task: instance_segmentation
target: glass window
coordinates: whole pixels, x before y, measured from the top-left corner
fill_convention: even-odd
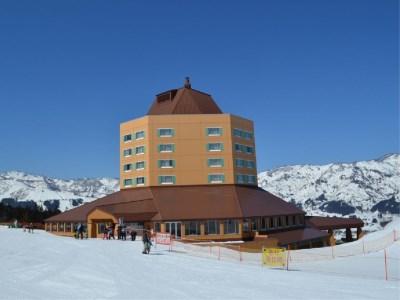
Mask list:
[[[221,136],[222,134],[222,128],[218,128],[219,127],[215,128],[207,128],[207,135],[210,136]]]
[[[249,232],[250,230],[250,221],[249,219],[245,219],[243,222],[243,232]]]
[[[146,136],[145,135],[144,131],[140,131],[135,133],[135,138],[136,140],[141,139],[142,139]]]
[[[171,168],[175,167],[175,160],[158,160],[159,169],[160,168]]]
[[[128,172],[132,170],[132,164],[125,164],[123,167],[125,172]]]
[[[221,143],[208,143],[207,146],[207,150],[210,151],[222,151],[223,149],[223,144]]]
[[[135,153],[136,155],[140,154],[144,154],[145,151],[145,147],[143,146],[139,146],[135,148]]]
[[[208,166],[211,167],[223,167],[224,165],[224,160],[220,158],[215,158],[211,159],[208,159]]]
[[[247,168],[255,169],[256,167],[255,162],[253,161],[247,161]]]
[[[145,162],[143,161],[138,161],[140,162],[136,162],[135,166],[136,170],[144,169],[145,167]]]
[[[161,232],[161,228],[160,223],[155,223],[154,228],[155,232]]]
[[[255,218],[254,217],[251,221],[251,227],[252,231],[257,231],[257,219]]]
[[[246,146],[246,153],[250,154],[254,153],[254,148],[249,146]]]
[[[128,148],[130,149],[124,149],[123,152],[123,156],[126,157],[133,155],[132,154],[132,149]]]
[[[224,181],[224,174],[209,174],[208,177],[208,183],[223,183]]]
[[[174,144],[160,144],[159,147],[159,152],[173,152],[174,150]]]
[[[249,175],[248,178],[248,183],[251,184],[256,184],[257,182],[257,176],[255,175]]]
[[[133,180],[131,179],[125,179],[124,182],[124,186],[127,187],[128,186],[132,186],[133,184]]]
[[[144,185],[145,183],[145,177],[137,177],[136,180],[136,185]]]
[[[170,137],[174,136],[174,130],[171,128],[160,128],[162,129],[158,129],[158,133],[159,137]]]
[[[224,234],[235,234],[239,233],[239,230],[238,221],[236,220],[229,219],[224,221]]]
[[[246,139],[253,139],[253,134],[250,132],[243,130],[235,128],[233,131],[233,135],[236,137],[238,137]]]
[[[205,234],[219,234],[219,222],[216,220],[208,220],[205,224]]]
[[[185,225],[185,235],[200,235],[200,223],[197,221],[193,221],[191,222],[186,222]]]
[[[163,176],[159,176],[159,184],[175,184],[175,176],[170,175],[167,175]]]
[[[126,135],[124,135],[123,138],[124,142],[128,142],[132,140],[132,135],[130,134]]]

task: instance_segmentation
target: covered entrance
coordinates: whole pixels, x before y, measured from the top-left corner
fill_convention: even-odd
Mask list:
[[[180,239],[181,237],[181,222],[166,222],[165,224],[166,228],[166,230],[165,228],[166,233],[170,233],[172,237],[176,239]]]

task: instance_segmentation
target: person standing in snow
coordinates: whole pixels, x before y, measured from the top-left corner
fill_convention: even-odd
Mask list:
[[[78,240],[79,238],[83,239],[83,235],[84,229],[82,224],[80,223],[79,223],[77,228],[78,236]]]
[[[144,249],[142,253],[144,254],[148,254],[150,253],[150,249],[152,244],[148,233],[146,230],[144,230],[142,240],[144,245]]]

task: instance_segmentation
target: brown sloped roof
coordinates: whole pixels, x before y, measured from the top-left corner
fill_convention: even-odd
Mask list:
[[[159,94],[154,101],[147,114],[148,115],[180,114],[222,114],[221,110],[210,95],[194,89],[184,87],[184,88],[172,90]]]
[[[311,216],[313,217],[308,217],[306,220],[306,224],[309,226],[317,228],[322,230],[335,229],[341,229],[350,228],[363,227],[364,225],[363,221],[361,219],[355,218],[347,218],[333,217],[329,217]]]
[[[114,215],[116,218],[123,217],[125,221],[130,222],[144,221],[151,220],[158,212],[156,208],[152,199],[147,199],[143,200],[138,200],[131,202],[122,203],[107,205],[103,205],[95,208]]]
[[[149,187],[125,189],[102,198],[45,220],[50,222],[63,221],[85,221],[88,213],[95,208],[99,208],[115,215],[141,214],[146,213],[153,214],[152,220],[184,220],[207,219],[244,218],[262,216],[304,214],[304,212],[293,205],[273,195],[258,187],[237,185],[199,185],[195,186],[179,186]]]

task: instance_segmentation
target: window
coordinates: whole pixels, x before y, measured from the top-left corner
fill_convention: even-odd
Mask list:
[[[250,230],[250,219],[245,219],[243,222],[243,232],[249,232]]]
[[[247,161],[247,168],[254,169],[256,168],[255,162],[253,161]]]
[[[137,177],[136,180],[136,185],[144,185],[145,183],[145,177]]]
[[[208,136],[221,136],[222,134],[222,128],[218,128],[218,127],[216,128],[208,128],[206,129],[207,135]]]
[[[159,168],[174,168],[175,166],[175,160],[158,160],[158,164]]]
[[[235,220],[229,219],[224,221],[224,234],[235,234],[239,233],[238,222],[239,221]]]
[[[185,225],[185,235],[200,235],[200,223],[196,221],[191,221],[193,222],[186,222]]]
[[[161,228],[160,223],[155,223],[154,228],[155,232],[161,232]]]
[[[134,185],[133,184],[133,180],[131,179],[125,179],[124,182],[124,186],[126,187]]]
[[[267,218],[265,217],[261,217],[261,220],[260,227],[263,231],[264,230],[267,228]]]
[[[132,170],[132,164],[126,164],[123,166],[124,172],[128,172]]]
[[[241,152],[249,154],[253,154],[254,152],[254,148],[250,146],[243,145],[241,144],[235,143],[234,148],[236,152]]]
[[[207,150],[211,152],[216,151],[222,151],[223,149],[223,144],[221,143],[208,143],[207,146]]]
[[[253,139],[253,133],[252,133],[248,131],[243,130],[235,128],[233,131],[233,135],[236,137],[242,138],[250,140],[251,139]]]
[[[140,131],[135,133],[135,138],[136,140],[140,139],[144,139],[145,135],[144,131]]]
[[[220,158],[215,158],[211,159],[208,159],[208,166],[211,167],[223,167],[224,165],[224,160]]]
[[[257,176],[255,175],[248,175],[248,183],[251,184],[257,184]]]
[[[135,154],[137,155],[146,153],[145,152],[145,147],[143,146],[139,146],[135,148]]]
[[[174,136],[174,130],[171,128],[160,128],[162,129],[158,129],[158,136],[161,137],[170,137]]]
[[[224,174],[209,174],[208,177],[208,183],[223,183],[224,181]]]
[[[140,170],[145,168],[145,162],[143,161],[138,161],[140,162],[136,162],[135,166],[136,170]]]
[[[175,184],[175,176],[169,175],[165,175],[163,176],[159,176],[159,184]]]
[[[208,220],[205,224],[205,234],[219,234],[219,222],[216,220]]]
[[[123,151],[123,155],[124,157],[128,157],[132,155],[132,149],[130,148],[128,149],[124,149]]]
[[[123,136],[123,141],[126,142],[128,142],[132,140],[132,135],[130,134],[126,135]]]
[[[236,174],[236,182],[240,184],[257,184],[257,176],[255,175],[240,174]]]
[[[254,152],[254,148],[249,146],[246,146],[246,153],[249,154],[253,154]]]
[[[257,219],[255,218],[254,217],[251,221],[251,230],[253,231],[257,231]]]
[[[174,152],[175,148],[174,146],[176,145],[172,144],[159,144],[158,147],[159,152]]]

